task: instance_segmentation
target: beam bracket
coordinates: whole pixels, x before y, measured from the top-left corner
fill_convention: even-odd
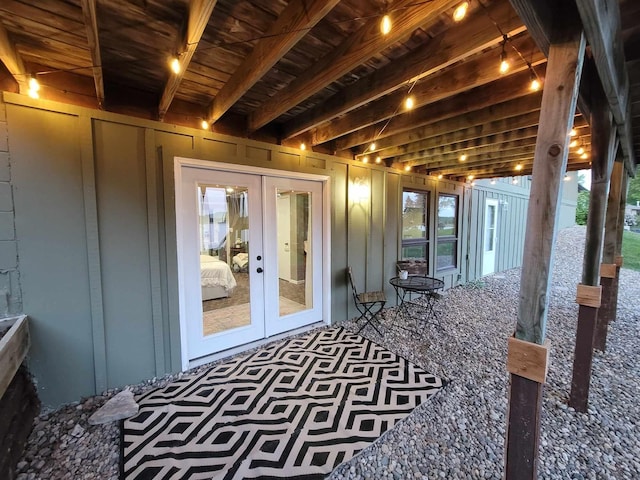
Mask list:
[[[614,262],[616,266],[616,267],[621,268],[623,265],[623,257],[622,255],[618,255],[616,256],[615,257]]]
[[[550,343],[548,339],[542,345],[517,339],[514,335],[508,339],[507,368],[508,372],[523,377],[541,384],[545,383],[548,370],[549,360],[549,351]]]
[[[596,308],[600,308],[601,304],[602,290],[602,286],[594,286],[581,284],[577,284],[577,288],[576,301],[579,305]]]
[[[606,278],[615,278],[616,276],[616,264],[607,264],[603,263],[600,267],[600,276]]]

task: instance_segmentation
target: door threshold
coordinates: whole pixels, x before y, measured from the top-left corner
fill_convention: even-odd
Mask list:
[[[272,342],[300,334],[305,333],[314,329],[329,325],[324,321],[320,321],[311,324],[256,341],[241,345],[208,355],[194,359],[189,361],[187,370],[207,364],[215,361],[233,356],[265,345]]]

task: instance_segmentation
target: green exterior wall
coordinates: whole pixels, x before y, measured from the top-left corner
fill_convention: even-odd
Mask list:
[[[53,407],[116,387],[181,370],[173,158],[179,156],[330,176],[331,191],[331,310],[333,323],[352,317],[355,311],[345,276],[345,266],[352,265],[359,289],[384,289],[393,304],[395,295],[387,280],[394,275],[398,255],[402,188],[420,189],[430,192],[430,236],[434,238],[437,195],[440,191],[459,195],[458,269],[432,273],[444,279],[447,288],[479,278],[483,214],[482,200],[488,196],[503,199],[510,205],[500,219],[499,270],[520,266],[529,185],[467,185],[360,163],[340,158],[109,113],[75,107],[4,93],[0,106],[0,213],[8,212],[10,235],[3,236],[0,222],[0,244],[8,242],[0,254],[0,289],[6,293],[3,315],[22,313],[29,315],[33,340],[29,361],[43,404]],[[352,185],[356,182],[370,186],[370,196],[355,199]],[[431,265],[435,264],[435,242],[431,242]],[[10,192],[3,208],[2,187]]]

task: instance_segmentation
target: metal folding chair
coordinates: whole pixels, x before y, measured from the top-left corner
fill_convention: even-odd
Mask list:
[[[351,267],[347,267],[347,273],[351,287],[355,305],[360,315],[356,321],[365,320],[365,322],[356,333],[359,333],[366,325],[370,325],[381,335],[383,334],[378,327],[382,325],[377,317],[386,304],[386,297],[383,291],[376,291],[372,292],[358,293],[354,281]]]

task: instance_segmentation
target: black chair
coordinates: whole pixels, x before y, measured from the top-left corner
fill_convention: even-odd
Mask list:
[[[372,292],[358,293],[354,281],[351,267],[347,267],[347,273],[351,287],[354,300],[357,309],[360,315],[356,321],[357,322],[364,318],[365,322],[356,333],[359,333],[366,325],[370,325],[381,335],[383,334],[377,326],[381,326],[377,317],[386,304],[386,297],[383,291],[376,291]]]

